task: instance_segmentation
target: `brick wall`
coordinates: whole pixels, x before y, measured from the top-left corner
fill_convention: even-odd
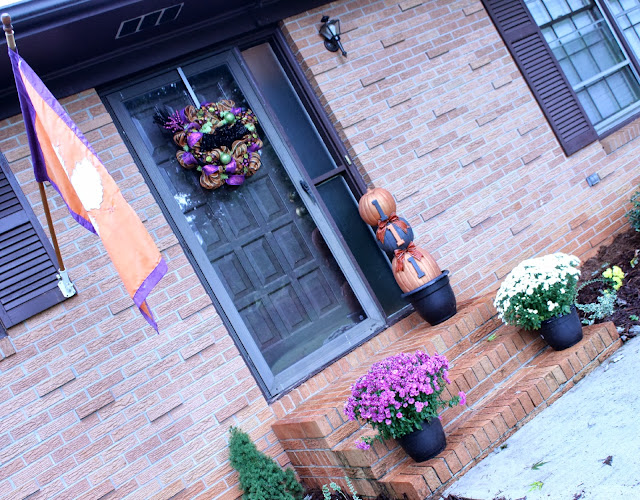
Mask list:
[[[388,189],[397,197],[399,214],[407,218],[413,227],[417,244],[431,252],[443,269],[451,269],[453,286],[459,297],[470,297],[496,287],[499,280],[524,257],[557,251],[586,255],[626,224],[624,213],[630,207],[629,198],[640,181],[638,163],[640,120],[605,140],[597,142],[567,158],[479,0],[381,1],[356,0],[335,2],[284,21],[283,29],[301,65],[368,184]],[[347,58],[326,51],[317,32],[321,14],[340,18]],[[596,171],[603,181],[590,189],[584,178]]]
[[[367,357],[372,349],[384,347],[420,321],[414,315],[397,324],[268,406],[94,90],[88,90],[63,101],[150,232],[169,264],[169,272],[149,300],[163,332],[157,336],[140,316],[125,292],[98,238],[75,224],[55,190],[47,188],[64,259],[80,294],[10,329],[0,348],[0,494],[12,498],[99,497],[176,498],[237,498],[237,477],[227,462],[227,429],[238,424],[265,450],[284,464],[288,463],[270,425]],[[431,251],[443,268],[449,268],[458,297],[472,296],[492,288],[523,256],[560,250],[584,255],[625,225],[624,213],[632,190],[639,184],[637,124],[630,125],[601,145],[598,141],[567,160],[479,1],[351,1],[338,2],[284,21],[283,28],[308,77],[368,184],[389,188],[398,200],[398,212],[410,220],[420,245]],[[27,143],[20,117],[0,121],[0,145],[46,232],[46,225],[30,165]],[[325,51],[317,32],[321,13],[341,18],[348,59]],[[583,178],[596,171],[603,181],[590,189]]]

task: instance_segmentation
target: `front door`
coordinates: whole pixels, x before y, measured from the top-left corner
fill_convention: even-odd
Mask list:
[[[269,396],[275,396],[366,338],[384,323],[379,310],[319,204],[314,189],[310,188],[303,164],[287,146],[286,136],[273,113],[269,114],[241,64],[241,54],[232,51],[172,70],[109,95],[108,99],[155,189],[206,281],[223,315]],[[154,123],[154,114],[163,107],[179,110],[190,104],[223,100],[232,99],[236,106],[252,109],[259,121],[259,134],[264,144],[261,153],[262,167],[240,186],[223,186],[212,191],[201,188],[196,171],[183,169],[175,159],[176,146],[171,136]]]

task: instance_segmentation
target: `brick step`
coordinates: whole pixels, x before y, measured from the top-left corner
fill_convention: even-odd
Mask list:
[[[467,407],[458,406],[445,410],[441,416],[445,429],[480,400],[492,391],[530,359],[546,347],[538,335],[503,325],[489,337],[479,338],[474,345],[455,360],[449,374],[452,383],[444,392],[445,399],[449,399],[460,391],[467,393]],[[299,435],[297,439],[284,440],[282,428],[278,429],[280,439],[294,466],[312,463],[318,464],[316,458],[321,456],[325,463],[331,464],[329,468],[315,466],[310,477],[331,477],[335,465],[354,468],[357,472],[356,479],[380,479],[407,457],[394,440],[383,443],[376,442],[371,450],[363,450],[356,447],[355,442],[364,436],[372,436],[376,433],[368,426],[361,428],[357,422],[347,422],[343,425],[333,428],[334,432],[311,439],[302,437],[303,431],[307,437],[312,425],[310,421],[287,424],[288,430]],[[331,409],[340,412],[349,394],[348,385],[340,394],[339,406]],[[301,475],[310,471],[298,471]],[[348,380],[349,386],[354,380]],[[315,459],[313,452],[318,452]]]
[[[548,348],[532,359],[516,373],[504,382],[500,388],[473,404],[471,409],[447,427],[447,447],[437,458],[418,464],[408,457],[376,483],[368,482],[373,490],[398,497],[406,494],[409,500],[419,500],[438,497],[451,483],[461,476],[503,442],[520,427],[553,402],[599,365],[622,344],[612,322],[583,328],[584,339],[577,345],[563,351],[554,351]]]
[[[454,317],[435,327],[422,323],[397,340],[389,347],[368,354],[365,362],[360,363],[357,367],[334,380],[331,385],[298,406],[293,412],[281,419],[273,425],[273,430],[280,440],[304,439],[323,440],[316,443],[321,447],[332,447],[359,428],[359,424],[346,421],[343,412],[343,406],[350,393],[350,386],[356,379],[367,371],[374,362],[379,361],[393,353],[404,351],[413,352],[419,348],[430,353],[447,353],[451,360],[454,356],[446,352],[452,348],[461,351],[457,344],[464,343],[467,350],[500,325],[495,322],[495,311],[491,304],[491,296],[483,297],[461,303]],[[346,423],[347,429],[342,429]]]
[[[423,349],[433,353],[439,346],[453,360],[449,376],[452,381],[447,398],[461,390],[468,394],[469,405],[480,399],[522,365],[521,357],[530,349],[536,352],[544,347],[539,337],[505,326],[496,320],[489,296],[461,304],[457,316],[434,328],[423,324],[403,336],[389,348],[369,357],[367,364],[334,381],[331,385],[272,426],[299,475],[304,478],[332,478],[345,476],[337,473],[341,467],[350,467],[350,475],[363,479],[378,479],[407,457],[394,440],[384,443],[376,442],[371,450],[359,450],[354,443],[362,434],[374,434],[368,427],[361,429],[359,423],[347,421],[342,409],[350,393],[350,385],[375,362],[393,353]],[[442,414],[445,425],[459,417],[464,408],[455,406]]]
[[[470,348],[452,361],[449,376],[451,383],[443,393],[446,399],[462,391],[467,395],[467,405],[472,406],[545,348],[546,345],[539,335],[512,327],[500,324],[499,328],[491,332],[487,337],[481,338]],[[443,424],[446,426],[464,412],[463,407],[456,407],[445,410],[441,416]]]

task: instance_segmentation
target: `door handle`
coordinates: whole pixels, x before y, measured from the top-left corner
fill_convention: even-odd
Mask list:
[[[300,180],[300,185],[305,192],[313,202],[317,204],[317,201],[313,193],[310,185],[304,180]]]

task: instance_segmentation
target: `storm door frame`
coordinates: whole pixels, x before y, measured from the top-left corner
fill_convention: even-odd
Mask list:
[[[158,70],[155,76],[136,78],[134,83],[119,85],[120,90],[102,93],[111,109],[114,120],[131,146],[130,151],[137,159],[148,185],[164,212],[190,261],[249,367],[268,401],[274,400],[375,335],[385,327],[385,318],[381,307],[330,216],[304,168],[297,160],[296,155],[286,143],[286,138],[276,119],[263,99],[250,73],[243,63],[238,47],[182,61],[178,64],[164,67]],[[201,63],[203,71],[217,64],[227,64],[251,106],[269,118],[269,123],[261,123],[276,151],[285,152],[281,160],[288,175],[309,209],[313,208],[325,220],[323,235],[333,254],[349,281],[367,317],[362,323],[354,325],[342,340],[349,341],[349,349],[344,349],[343,345],[332,346],[328,351],[322,347],[274,377],[253,340],[249,331],[215,271],[206,269],[198,263],[207,259],[206,254],[192,232],[178,207],[169,200],[174,199],[164,181],[154,182],[153,178],[160,178],[155,162],[150,158],[142,141],[134,134],[127,134],[129,125],[120,121],[120,116],[127,116],[128,112],[123,104],[125,100],[168,83],[180,75],[180,68],[192,67]],[[302,181],[312,185],[310,192],[300,186]],[[315,216],[316,224],[322,226]]]

